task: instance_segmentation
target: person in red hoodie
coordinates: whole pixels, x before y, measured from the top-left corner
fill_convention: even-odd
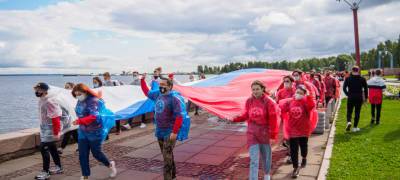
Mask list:
[[[62,110],[59,104],[57,104],[53,98],[48,97],[48,93],[49,87],[46,83],[38,83],[34,88],[35,93],[36,97],[40,98],[39,102],[40,122],[40,138],[41,142],[40,147],[43,163],[43,170],[34,178],[40,180],[49,179],[51,174],[59,174],[63,172],[60,158],[58,153],[57,148],[56,142],[60,139],[61,133],[61,125],[60,121],[62,113]],[[50,154],[56,166],[50,170]]]
[[[233,122],[238,122],[247,121],[248,125],[247,134],[247,141],[249,149],[250,159],[250,166],[249,179],[251,180],[258,179],[259,159],[261,153],[262,161],[264,165],[264,180],[270,180],[270,173],[272,157],[270,141],[272,139],[277,139],[278,133],[279,109],[277,105],[273,99],[266,95],[266,88],[264,84],[260,81],[256,80],[251,84],[252,92],[252,96],[248,98],[245,104],[244,114],[233,118]]]
[[[302,159],[301,166],[303,168],[306,166],[308,149],[308,138],[313,130],[313,127],[311,119],[312,112],[315,106],[315,101],[313,97],[308,92],[308,91],[304,85],[297,86],[295,97],[283,100],[279,103],[282,113],[289,113],[289,118],[286,124],[284,124],[288,130],[288,134],[289,138],[290,146],[291,157],[294,170],[293,169],[292,178],[297,178],[299,174],[298,153],[299,145],[300,147]]]
[[[320,87],[320,98],[318,103],[319,103],[321,104],[317,104],[320,105],[322,104],[323,107],[325,103],[325,100],[326,86],[324,82],[321,74],[317,73],[316,75],[315,73],[315,79],[319,81],[321,86]]]
[[[321,92],[322,94],[321,87],[321,83],[315,73],[311,73],[310,76],[309,81],[316,87],[317,93],[318,94],[317,97],[317,101],[320,101],[321,97]]]
[[[283,82],[284,88],[278,90],[276,97],[276,102],[279,103],[279,101],[280,101],[287,98],[292,98],[295,94],[296,89],[293,86],[294,78],[293,80],[292,76],[288,75],[283,78]],[[284,138],[283,141],[283,146],[287,148],[288,152],[287,156],[287,163],[289,164],[293,163],[291,161],[289,143],[289,139],[286,132],[288,131],[285,129],[283,129]],[[287,122],[288,118],[288,114],[287,113],[283,113],[282,112],[281,117],[283,123]]]
[[[380,120],[382,104],[383,91],[386,87],[385,82],[381,76],[382,72],[380,69],[377,69],[374,74],[376,75],[371,78],[371,79],[367,81],[369,94],[369,101],[371,105],[371,124],[375,124],[375,120],[377,125],[380,124]],[[376,117],[375,114],[375,108],[376,110]]]
[[[337,88],[337,84],[335,79],[332,76],[330,71],[327,71],[325,75],[324,82],[326,87],[325,100],[325,104],[327,105],[329,101],[333,98],[335,98]]]

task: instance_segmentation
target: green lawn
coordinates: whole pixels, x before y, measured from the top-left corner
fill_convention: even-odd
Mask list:
[[[346,106],[347,100],[343,100],[340,109],[339,116],[336,123],[336,129],[333,152],[330,166],[328,174],[328,179],[400,179],[400,100],[384,100],[383,104],[382,113],[381,124],[377,126],[376,125],[370,126],[370,105],[361,107],[362,109],[359,127],[362,131],[355,133],[347,132],[345,131],[346,121]]]

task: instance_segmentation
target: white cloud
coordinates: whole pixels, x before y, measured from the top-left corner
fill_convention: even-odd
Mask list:
[[[295,20],[286,14],[281,12],[277,12],[273,11],[274,12],[270,12],[268,15],[264,15],[260,17],[258,17],[254,20],[249,23],[250,25],[255,27],[256,31],[267,32],[272,26],[276,25],[280,26],[279,25],[283,26],[286,25],[293,25],[295,24]]]
[[[266,0],[244,1],[240,0],[224,1],[200,0],[187,1],[175,0],[166,1],[158,0],[151,1],[145,0],[130,1],[126,0],[113,1],[105,0],[87,0],[75,2],[63,2],[34,10],[4,10],[0,11],[0,73],[49,71],[62,72],[96,72],[107,71],[116,72],[133,68],[150,72],[155,66],[163,66],[166,71],[195,71],[197,64],[222,64],[227,62],[245,60],[293,60],[299,58],[330,55],[353,52],[353,32],[351,12],[345,4],[329,0],[301,0],[297,1],[287,0],[278,1]],[[360,29],[360,39],[362,50],[366,50],[375,46],[379,41],[397,38],[400,31],[399,9],[400,2],[384,1],[369,1],[360,7],[359,17]]]

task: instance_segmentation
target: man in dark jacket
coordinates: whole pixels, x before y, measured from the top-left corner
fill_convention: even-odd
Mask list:
[[[348,96],[347,107],[347,122],[346,131],[350,131],[351,125],[351,120],[352,116],[353,108],[355,109],[354,126],[352,131],[355,132],[360,131],[359,127],[358,129],[358,124],[360,116],[361,107],[364,102],[368,99],[368,89],[366,79],[361,76],[360,73],[360,69],[357,65],[352,68],[352,72],[350,76],[350,77],[345,80],[343,88],[344,93]]]

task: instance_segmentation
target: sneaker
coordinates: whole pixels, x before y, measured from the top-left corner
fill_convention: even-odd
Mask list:
[[[124,128],[128,130],[132,129],[130,128],[132,127],[128,124],[123,125]]]
[[[348,122],[346,127],[346,131],[350,131],[351,125],[352,125],[351,122]]]
[[[50,174],[47,172],[43,171],[39,173],[39,174],[35,176],[35,179],[40,180],[45,180],[50,179]]]
[[[301,167],[304,168],[305,168],[307,163],[307,159],[303,158],[301,163]]]
[[[356,128],[357,130],[358,133],[360,130],[360,128]]]
[[[290,156],[288,156],[286,162],[288,164],[292,164],[292,161]]]
[[[376,125],[379,125],[380,123],[380,121],[376,121]]]
[[[375,119],[373,118],[371,118],[371,124],[370,122],[371,125],[375,123]]]
[[[117,173],[116,164],[115,166],[115,161],[111,161],[110,164],[110,166],[111,172],[109,176],[112,178],[116,177]]]
[[[140,128],[146,128],[146,124],[145,123],[141,123]]]
[[[57,150],[58,154],[61,154],[59,155],[63,154],[63,149],[62,148],[58,148]]]
[[[80,180],[87,180],[90,179],[86,176],[81,176]]]
[[[358,131],[357,128],[352,128],[352,132],[357,132]]]
[[[297,178],[299,175],[300,168],[295,168],[292,173],[292,178]]]
[[[264,175],[264,180],[270,180],[270,175],[268,174],[269,175]]]
[[[63,173],[63,169],[61,167],[57,166],[56,166],[52,168],[51,167],[49,171],[51,175],[58,174],[62,174]]]

